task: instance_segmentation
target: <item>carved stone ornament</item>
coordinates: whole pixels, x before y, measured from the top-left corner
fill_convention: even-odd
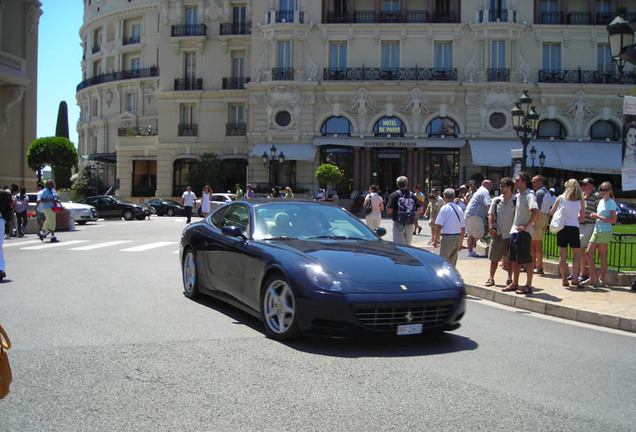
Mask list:
[[[595,115],[595,112],[591,104],[582,90],[577,91],[566,109],[561,112],[572,121],[575,136],[581,137],[583,135],[583,131],[586,121]]]
[[[360,117],[363,117],[367,115],[367,113],[372,113],[377,111],[377,108],[375,106],[375,101],[371,97],[367,95],[367,91],[365,87],[360,87],[357,91],[356,95],[352,97],[352,103],[346,111],[351,113],[356,114]]]
[[[310,55],[308,52],[307,57],[307,75],[308,81],[313,81],[316,79],[318,72],[318,67],[316,63],[312,60]]]
[[[265,102],[270,107],[278,107],[282,106],[289,107],[297,107],[302,101],[302,93],[298,88],[294,88],[287,86],[277,86],[277,87],[268,89],[265,96]]]
[[[40,17],[43,13],[41,9],[42,3],[37,0],[28,0],[28,15],[27,19],[28,31],[29,37],[32,39],[37,37]]]
[[[11,107],[16,103],[22,100],[25,90],[25,86],[4,86],[0,94],[1,120],[2,128],[5,132],[10,123],[11,119]]]

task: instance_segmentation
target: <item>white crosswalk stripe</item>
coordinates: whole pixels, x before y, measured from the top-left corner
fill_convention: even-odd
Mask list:
[[[9,243],[5,240],[4,244],[3,242],[3,247],[5,248],[17,246],[24,246],[30,244],[39,244],[43,243],[40,240],[26,241],[13,242]]]
[[[72,241],[68,241],[55,243],[46,242],[37,246],[25,247],[20,249],[27,250],[38,250],[51,248],[58,247],[62,247],[74,244],[83,243],[87,242],[89,240],[70,240]]]
[[[178,242],[161,241],[163,242],[158,242],[142,245],[120,250],[120,251],[127,252],[139,252],[170,245],[176,244]]]
[[[113,241],[95,244],[75,248],[71,248],[70,250],[83,251],[87,251],[101,248],[106,247],[114,246],[118,245],[132,242],[132,240],[120,240],[116,241]]]

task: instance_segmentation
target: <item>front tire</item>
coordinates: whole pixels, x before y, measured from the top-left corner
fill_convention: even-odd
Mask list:
[[[174,209],[170,208],[167,209],[165,214],[170,217],[174,216]]]
[[[134,214],[132,210],[126,210],[123,212],[123,216],[124,220],[129,221],[133,220],[134,218]]]
[[[282,275],[275,275],[267,279],[264,285],[264,289],[261,296],[261,310],[266,332],[269,336],[275,339],[287,341],[294,339],[299,336],[298,322],[295,298],[294,294],[289,284]]]
[[[182,268],[183,283],[185,296],[191,299],[197,297],[199,292],[198,287],[198,276],[195,256],[192,249],[187,249],[184,256]]]

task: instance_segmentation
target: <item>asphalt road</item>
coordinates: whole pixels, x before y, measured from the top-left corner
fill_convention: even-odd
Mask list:
[[[150,221],[102,221],[59,234],[59,245],[43,245],[33,236],[5,241],[8,280],[0,284],[0,320],[14,344],[8,355],[15,375],[10,394],[0,402],[0,431],[436,431],[440,430],[529,431],[636,431],[634,404],[636,393],[636,339],[633,334],[585,326],[497,306],[472,298],[461,329],[436,339],[359,340],[311,339],[286,345],[266,338],[258,321],[230,307],[208,299],[193,302],[182,295],[178,243],[185,219],[153,217]]]

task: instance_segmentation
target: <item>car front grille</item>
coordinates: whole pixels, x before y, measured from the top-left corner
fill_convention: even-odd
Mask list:
[[[430,302],[428,303],[409,303],[405,304],[401,303],[389,304],[355,304],[354,307],[355,314],[359,322],[363,327],[374,330],[395,330],[399,325],[412,324],[423,324],[423,329],[433,327],[446,321],[450,315],[454,307],[454,302]]]

